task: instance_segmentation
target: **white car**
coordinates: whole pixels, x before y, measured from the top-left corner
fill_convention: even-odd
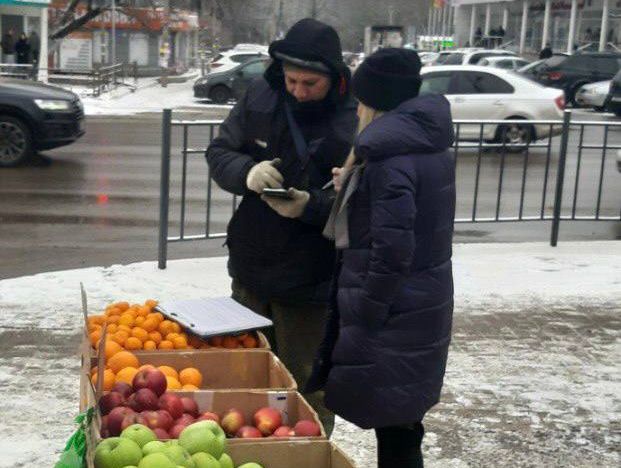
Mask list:
[[[433,65],[476,65],[480,60],[488,57],[507,56],[515,56],[514,52],[502,49],[456,49],[458,50],[440,52],[440,55]]]
[[[605,108],[605,102],[609,93],[611,84],[611,80],[607,80],[596,82],[583,85],[577,92],[575,96],[576,103],[582,107],[586,107],[593,108],[598,111],[603,111]]]
[[[421,70],[422,80],[420,94],[433,93],[445,95],[451,104],[452,118],[458,120],[562,120],[565,102],[563,90],[547,88],[529,79],[510,71],[489,67],[462,65],[460,66],[448,66],[426,67]],[[510,150],[521,150],[532,141],[550,136],[550,125],[535,125],[515,123],[483,125],[482,138],[487,141],[505,142]],[[481,136],[481,124],[461,124],[459,130],[459,140],[478,141]],[[561,125],[552,127],[552,134],[560,133]]]
[[[214,58],[209,65],[209,72],[215,72],[220,73],[234,68],[240,64],[252,59],[264,57],[270,57],[266,50],[265,52],[258,50],[237,50],[233,49],[222,53],[221,53],[214,57]]]
[[[483,58],[479,61],[477,65],[485,66],[504,69],[508,70],[512,70],[516,71],[530,63],[529,61],[520,57],[508,56],[496,56],[492,57]]]

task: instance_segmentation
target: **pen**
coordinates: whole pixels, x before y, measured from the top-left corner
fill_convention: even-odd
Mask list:
[[[321,190],[325,190],[334,186],[334,184],[333,180],[331,180],[323,186],[322,185]]]

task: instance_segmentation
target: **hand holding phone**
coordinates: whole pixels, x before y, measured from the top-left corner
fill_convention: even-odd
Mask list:
[[[289,200],[294,199],[289,190],[281,188],[264,188],[262,191],[262,195],[266,196],[266,197],[282,199]]]

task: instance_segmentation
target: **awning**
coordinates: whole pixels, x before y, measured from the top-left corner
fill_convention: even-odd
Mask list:
[[[37,7],[44,8],[49,6],[51,0],[0,0],[0,5],[15,6],[24,6]]]

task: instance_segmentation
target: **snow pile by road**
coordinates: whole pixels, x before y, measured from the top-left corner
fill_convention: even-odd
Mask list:
[[[557,457],[566,457],[569,466],[613,466],[614,446],[621,442],[611,429],[621,421],[621,381],[619,339],[619,301],[621,294],[621,242],[567,242],[554,249],[541,243],[456,245],[454,255],[455,289],[455,331],[449,359],[443,402],[428,415],[425,448],[429,467],[495,466],[500,458],[509,466],[552,466]],[[148,298],[163,300],[224,295],[230,292],[225,257],[169,261],[167,270],[158,270],[155,262],[54,272],[0,281],[0,454],[0,467],[51,466],[72,430],[72,419],[77,409],[77,376],[79,363],[76,350],[81,324],[79,285],[82,281],[88,291],[90,313],[98,313],[109,303],[116,300],[143,301]],[[353,457],[360,467],[374,467],[374,434],[338,420],[333,439]]]

